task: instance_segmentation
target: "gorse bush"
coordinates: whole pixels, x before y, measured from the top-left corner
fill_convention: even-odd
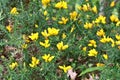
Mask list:
[[[1,55],[0,62],[0,79],[3,80],[119,80],[120,68],[120,16],[119,12],[120,6],[119,7],[120,1],[109,0],[101,1],[99,4],[99,0],[10,0],[1,0],[0,3],[0,57]]]

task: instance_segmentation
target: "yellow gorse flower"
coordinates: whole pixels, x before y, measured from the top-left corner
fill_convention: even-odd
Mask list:
[[[101,67],[105,65],[102,63],[97,63],[96,65],[97,67]]]
[[[74,11],[70,13],[70,19],[72,20],[76,20],[78,15],[79,14],[75,11]]]
[[[32,60],[30,64],[28,65],[33,68],[34,67],[36,67],[39,63],[39,59],[35,58],[37,57],[32,57]]]
[[[110,18],[111,21],[114,22],[118,22],[119,20],[117,16],[113,15],[111,15]]]
[[[38,32],[34,33],[30,33],[32,34],[29,36],[28,36],[32,41],[33,39],[33,41],[38,39]]]
[[[92,25],[94,24],[86,22],[84,25],[84,28],[86,29],[90,29],[94,26]]]
[[[97,47],[96,42],[95,40],[89,40],[89,42],[88,46],[90,46]]]
[[[106,43],[111,41],[111,38],[105,36],[99,40],[101,41],[99,42]]]
[[[19,65],[17,64],[19,63],[16,62],[12,63],[9,65],[10,69],[13,69]]]
[[[89,49],[89,53],[88,56],[92,56],[96,57],[98,53],[95,49],[91,49],[90,51]]]
[[[112,42],[111,46],[114,47],[115,46],[115,42],[111,37],[110,39],[111,44]]]
[[[83,47],[82,50],[85,51],[87,50],[87,47]]]
[[[97,18],[96,17],[95,23],[100,23],[105,24],[106,22],[106,17],[101,15]]]
[[[97,12],[97,7],[95,5],[92,9],[93,12],[97,14],[98,10]]]
[[[110,3],[110,7],[114,7],[115,5],[115,1],[114,0]]]
[[[46,31],[48,30],[43,30],[45,31],[41,32],[42,36],[43,36],[47,39],[49,36],[48,32]]]
[[[66,38],[66,34],[64,32],[62,35],[62,39],[65,39]]]
[[[7,27],[6,25],[6,29],[9,31],[7,32],[12,32],[12,28],[9,24]]]
[[[13,7],[10,12],[10,14],[16,15],[17,13],[18,15],[17,8],[15,7]]]
[[[115,45],[120,45],[120,40],[115,42],[117,44]]]
[[[74,24],[71,28],[70,32],[72,33],[75,29],[75,25]]]
[[[25,49],[27,48],[27,44],[22,44],[22,48]]]
[[[42,0],[42,4],[43,6],[47,6],[49,4],[51,0]]]
[[[44,14],[45,17],[48,13],[45,9]]]
[[[105,43],[111,42],[112,43],[111,46],[114,47],[115,45],[115,43],[113,39],[109,37],[104,36],[104,37],[100,39],[100,42]]]
[[[115,35],[115,36],[117,40],[120,40],[120,35],[118,34]]]
[[[85,5],[84,4],[82,8],[83,10],[84,11],[88,11],[89,10],[86,4]]]
[[[67,2],[63,1],[61,1],[55,4],[56,9],[57,8],[60,9],[64,8],[62,9],[67,9]]]
[[[96,35],[97,33],[97,36],[101,37],[105,36],[105,33],[103,29],[99,29],[101,30],[97,31]]]
[[[68,70],[72,69],[72,67],[71,66],[67,66],[63,65],[64,66],[59,66],[60,70],[61,68],[66,74]]]
[[[62,41],[58,43],[57,46],[57,47],[59,51],[67,49],[69,46],[67,45],[63,45],[63,42]]]
[[[38,28],[38,24],[35,24],[35,28]]]
[[[83,11],[85,12],[90,10],[90,8],[91,8],[89,3],[85,4],[84,4],[82,8]]]
[[[53,28],[48,28],[48,29],[43,31],[42,33],[41,31],[42,37],[43,35],[46,39],[50,36],[54,36],[58,35],[59,31],[60,30],[55,28],[51,27]]]
[[[44,44],[43,42],[40,42],[40,45],[46,47],[44,48],[48,48],[50,46],[49,41],[50,40],[45,40]]]
[[[58,29],[51,27],[53,28],[48,28],[48,32],[49,36],[54,36],[58,35],[59,31],[59,29]]]
[[[107,54],[103,54],[103,58],[107,60],[108,59],[108,55]]]
[[[46,60],[44,61],[47,62],[51,62],[54,58],[56,56],[52,56],[49,54],[44,54],[46,55],[42,56],[42,59]]]
[[[66,24],[68,20],[68,18],[63,17],[62,16],[61,21],[57,22],[60,24]]]
[[[120,26],[120,21],[117,21],[116,26]]]

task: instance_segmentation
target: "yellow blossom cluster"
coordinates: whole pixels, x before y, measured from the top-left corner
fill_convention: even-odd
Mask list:
[[[95,13],[96,15],[98,12],[98,10],[96,6],[94,5],[92,8],[89,3],[85,4],[84,4],[81,6],[76,7],[80,10],[85,11],[83,12],[91,11]]]
[[[111,22],[115,22],[116,24],[116,26],[120,26],[120,21],[118,17],[118,16],[112,14],[110,17]]]
[[[108,55],[107,54],[103,54],[104,59],[108,60],[106,59],[108,59]]]
[[[61,1],[55,4],[56,9],[57,8],[60,9],[64,8],[62,9],[67,9],[68,8],[67,3],[68,2],[62,1]]]
[[[50,40],[45,40],[45,42],[40,42],[40,45],[45,47],[46,48],[50,46],[49,41]]]
[[[97,14],[98,12],[97,7],[95,5],[92,9],[93,12]]]
[[[56,56],[52,56],[49,54],[44,54],[42,57],[43,60],[44,58],[45,62],[51,62],[54,58]]]
[[[98,53],[96,50],[97,49],[91,49],[90,51],[89,49],[89,53],[88,56],[92,56],[96,57]]]
[[[115,45],[115,43],[113,39],[109,37],[104,36],[104,37],[100,39],[100,42],[105,43],[111,42],[112,43],[111,46],[114,47]]]
[[[99,29],[101,30],[97,31],[96,35],[97,33],[97,36],[101,37],[105,36],[105,33],[103,29]]]
[[[91,8],[90,4],[89,3],[82,5],[82,8],[81,9],[86,12],[87,10],[88,12]]]
[[[31,35],[27,37],[31,38],[30,39],[34,41],[35,40],[37,40],[39,35],[37,31],[36,33],[31,33]]]
[[[117,40],[116,39],[115,43],[118,47],[119,49],[120,41],[120,35],[118,34],[116,34],[115,37]]]
[[[32,60],[30,64],[29,65],[29,66],[34,68],[35,67],[39,64],[39,59],[35,58],[37,57],[32,57]]]
[[[18,66],[18,63],[16,62],[11,63],[9,66],[12,70],[13,69]]]
[[[110,18],[111,21],[114,22],[118,22],[119,20],[117,16],[113,15],[111,15]]]
[[[68,20],[68,18],[63,17],[62,16],[61,21],[57,22],[60,24],[66,24]]]
[[[15,7],[13,7],[10,12],[10,14],[16,15],[17,14],[18,14],[17,8]]]
[[[49,36],[53,36],[58,35],[59,31],[60,30],[55,28],[51,27],[53,28],[48,28],[48,29],[43,31],[42,33],[41,31],[42,36],[44,36],[46,40]]]
[[[92,23],[87,23],[87,21],[84,25],[84,28],[86,29],[90,29],[94,26],[93,25]]]
[[[70,13],[70,19],[72,20],[76,20],[78,15],[79,14],[75,11],[74,11]]]
[[[61,68],[66,74],[68,70],[72,69],[72,67],[71,66],[67,66],[63,65],[64,66],[59,66],[60,70]]]
[[[114,7],[115,5],[115,1],[113,1],[110,3],[110,7]]]
[[[90,46],[97,47],[96,42],[95,40],[89,40],[89,42],[88,46]]]
[[[57,46],[57,47],[59,51],[64,50],[68,48],[68,45],[64,45],[62,41],[58,43]]]
[[[52,0],[42,0],[42,2],[43,6],[47,6],[50,2]]]
[[[96,67],[101,67],[105,65],[106,64],[100,63],[95,64],[98,66]]]
[[[66,34],[64,32],[62,35],[62,39],[65,39],[66,38]]]
[[[6,25],[6,29],[10,32],[12,32],[12,26],[8,25],[7,27]]]
[[[99,23],[106,24],[106,17],[101,15],[97,18],[96,17],[95,23]]]

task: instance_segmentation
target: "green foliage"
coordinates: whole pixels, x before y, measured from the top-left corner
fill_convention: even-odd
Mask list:
[[[89,68],[88,68],[85,70],[81,72],[79,76],[86,75],[84,74],[88,73],[98,70],[96,71],[101,71],[105,68],[103,67],[91,67]]]
[[[119,1],[114,5],[110,7],[112,0],[102,4],[107,4],[107,6],[101,5],[99,3],[100,0],[49,0],[35,0],[0,0],[0,79],[9,80],[69,80],[69,78],[74,77],[74,80],[84,80],[89,74],[98,75],[99,80],[119,80],[120,68],[120,21],[119,12],[120,8]],[[99,15],[100,6],[104,6],[104,15]],[[58,2],[60,1],[62,2],[59,5]],[[72,68],[73,71],[69,72]],[[48,3],[44,2],[48,1]],[[67,76],[69,73],[69,77]],[[74,74],[75,76],[71,75]]]

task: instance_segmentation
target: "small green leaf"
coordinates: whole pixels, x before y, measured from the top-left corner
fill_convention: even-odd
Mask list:
[[[0,65],[0,74],[3,70],[3,67],[4,66]]]
[[[89,68],[81,72],[82,73],[78,76],[81,76],[87,73],[92,72],[98,70],[99,71],[103,70],[104,67],[93,67]]]

